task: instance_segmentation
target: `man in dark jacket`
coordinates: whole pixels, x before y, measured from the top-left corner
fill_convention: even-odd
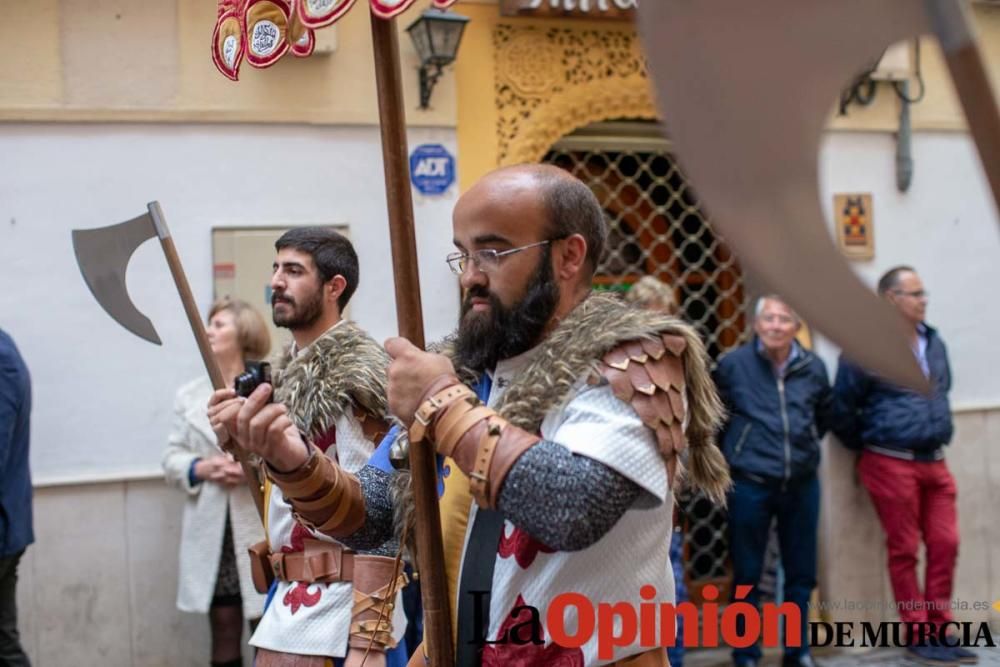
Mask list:
[[[18,563],[26,547],[33,542],[32,515],[32,491],[29,468],[29,418],[31,406],[31,391],[28,371],[12,339],[0,329],[0,665],[25,666],[29,663],[19,641],[15,595]]]
[[[950,602],[959,541],[956,504],[956,484],[944,460],[944,446],[951,440],[953,429],[948,396],[952,381],[946,349],[936,331],[924,323],[928,296],[918,275],[910,266],[900,266],[885,272],[878,284],[878,293],[896,307],[909,326],[912,350],[931,386],[931,395],[925,396],[889,383],[841,358],[835,383],[833,430],[845,446],[861,451],[858,466],[859,477],[869,493],[886,534],[890,578],[901,621],[909,623],[932,623],[938,626],[951,621]],[[975,655],[963,649],[920,645],[919,638],[911,638],[910,652],[925,663],[973,662]],[[921,534],[926,546],[925,584],[923,593],[917,580],[916,567]]]
[[[799,318],[779,296],[763,296],[756,305],[753,340],[722,358],[714,376],[729,415],[722,437],[723,450],[730,465],[734,483],[729,500],[730,547],[734,569],[734,587],[744,585],[755,587],[746,601],[758,604],[757,585],[760,579],[771,525],[775,517],[784,576],[784,600],[798,605],[802,619],[800,647],[788,646],[787,637],[783,666],[813,666],[808,647],[808,599],[816,583],[817,531],[820,493],[817,472],[820,456],[819,442],[826,429],[831,390],[823,361],[794,341],[801,326]],[[759,646],[733,650],[735,665],[757,665],[762,657]]]

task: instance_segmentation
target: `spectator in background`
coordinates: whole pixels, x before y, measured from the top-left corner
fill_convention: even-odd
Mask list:
[[[951,385],[951,373],[946,349],[937,331],[924,323],[928,297],[919,275],[910,266],[898,266],[885,273],[878,282],[878,294],[895,307],[908,325],[913,354],[932,387],[929,397],[884,381],[841,357],[834,388],[835,419],[831,427],[844,445],[860,452],[858,475],[870,495],[886,536],[890,580],[901,620],[907,623],[931,623],[939,626],[952,620],[950,611],[954,573],[959,543],[955,482],[944,459],[944,447],[952,439],[953,427],[948,395]],[[911,635],[909,653],[926,664],[974,663],[977,659],[974,653],[960,647],[929,646]],[[917,559],[922,535],[926,550],[925,586],[922,592],[917,579]]]
[[[15,667],[29,666],[29,661],[20,643],[18,630],[16,600],[17,568],[26,547],[34,541],[32,518],[32,489],[29,465],[29,420],[31,408],[31,385],[29,372],[12,339],[8,334],[0,329],[0,665]]]
[[[208,377],[204,376],[180,388],[176,396],[174,421],[162,462],[167,480],[186,493],[180,550],[177,606],[181,611],[209,614],[212,639],[211,665],[237,667],[242,666],[241,641],[244,618],[254,621],[261,616],[264,596],[255,591],[251,581],[248,547],[263,538],[262,525],[246,484],[241,466],[219,448],[205,409],[213,390]],[[214,303],[209,312],[207,335],[227,386],[232,386],[236,376],[243,372],[245,361],[265,358],[270,348],[270,337],[264,318],[245,301],[224,299]]]
[[[827,428],[831,397],[827,372],[823,362],[794,339],[802,325],[798,316],[779,296],[767,295],[756,303],[753,340],[722,357],[715,374],[716,384],[729,415],[720,440],[734,480],[729,500],[730,546],[734,571],[734,587],[744,585],[754,587],[746,602],[759,604],[758,583],[761,577],[772,522],[776,517],[778,539],[784,576],[784,601],[796,604],[801,610],[801,645],[793,648],[785,637],[784,667],[814,665],[808,649],[808,600],[816,582],[818,524],[820,492],[817,470],[820,459],[820,441]],[[732,651],[736,666],[758,665],[762,657],[757,645]]]
[[[631,286],[625,294],[625,300],[639,307],[672,315],[676,315],[677,308],[673,288],[654,276],[644,276]]]
[[[625,294],[625,300],[639,307],[676,316],[676,303],[672,287],[653,276],[644,276],[630,287]],[[672,534],[670,548],[670,559],[675,582],[675,598],[677,603],[689,601],[689,597],[685,580],[684,565],[682,557],[684,534],[679,517],[679,505],[675,504]],[[667,649],[668,657],[671,667],[682,667],[685,651],[683,640],[684,620],[683,616],[678,616],[676,630],[675,645]]]

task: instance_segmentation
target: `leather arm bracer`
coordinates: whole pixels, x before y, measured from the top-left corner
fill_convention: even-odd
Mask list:
[[[288,473],[278,472],[268,465],[266,469],[267,475],[281,490],[285,499],[291,506],[296,519],[305,526],[335,538],[346,537],[356,532],[364,525],[366,517],[365,503],[360,482],[355,476],[347,472],[313,445],[309,459],[296,470]]]
[[[389,648],[394,648],[397,643],[393,638],[393,615],[396,599],[396,592],[403,589],[408,583],[407,575],[402,570],[402,566],[395,558],[370,555],[354,555],[353,603],[349,639],[349,646],[354,649],[384,652]]]
[[[411,444],[427,439],[434,443],[438,453],[452,458],[458,467],[469,477],[471,494],[481,508],[495,509],[503,482],[516,461],[526,450],[541,440],[538,436],[511,424],[492,409],[482,404],[471,390],[452,376],[443,376],[430,385],[409,432]]]

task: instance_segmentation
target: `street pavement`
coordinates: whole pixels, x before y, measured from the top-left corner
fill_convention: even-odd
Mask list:
[[[861,652],[850,652],[843,650],[836,652],[817,650],[813,654],[817,667],[840,667],[871,666],[892,667],[896,666],[907,667],[914,667],[920,664],[907,658],[903,649],[885,648],[887,649],[872,649]],[[727,667],[732,664],[728,649],[696,649],[686,653],[683,667]],[[1000,637],[995,637],[994,641],[998,643],[998,648],[986,648],[972,649],[979,657],[979,665],[986,667],[1000,667]],[[760,667],[781,667],[781,657],[779,653],[768,653]]]

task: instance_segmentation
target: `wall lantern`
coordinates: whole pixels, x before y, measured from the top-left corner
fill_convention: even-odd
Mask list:
[[[443,71],[444,67],[452,63],[455,59],[468,17],[462,16],[449,11],[427,9],[407,29],[421,62],[419,73],[420,77],[420,109],[428,109],[432,90]]]

